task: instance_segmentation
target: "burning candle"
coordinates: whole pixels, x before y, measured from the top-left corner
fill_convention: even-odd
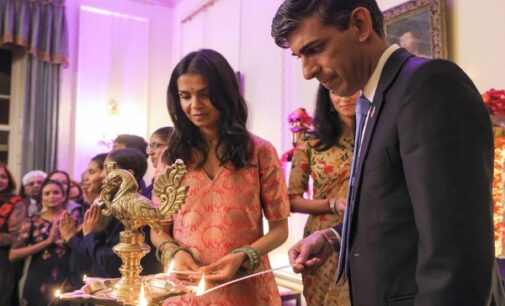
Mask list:
[[[195,293],[197,295],[195,296],[200,296],[204,294],[205,292],[206,287],[205,284],[205,276],[203,273],[202,276],[198,286]]]
[[[85,284],[88,278],[86,274],[85,273],[83,277],[83,281]]]
[[[148,304],[148,302],[145,296],[144,287],[142,284],[138,300],[138,306],[147,306]]]
[[[61,290],[59,289],[58,288],[55,292],[55,297],[59,299],[61,296]]]

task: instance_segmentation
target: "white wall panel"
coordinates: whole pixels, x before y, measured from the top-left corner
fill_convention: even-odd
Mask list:
[[[82,5],[80,12],[77,89],[76,102],[76,150],[79,160],[86,161],[76,165],[75,172],[81,173],[90,157],[98,153],[105,152],[111,149],[101,143],[113,140],[118,134],[129,133],[143,136],[147,134],[148,65],[149,25],[147,19],[126,15]],[[112,101],[116,101],[117,112],[111,111]]]
[[[181,41],[180,50],[180,57],[174,65],[187,54],[193,51],[195,51],[204,47],[204,14],[199,14],[186,22],[181,24],[181,33],[180,37]]]
[[[234,70],[238,70],[239,66],[239,52],[241,36],[240,35],[240,5],[241,1],[235,0],[220,0],[214,4],[203,14],[205,26],[204,27],[204,44],[205,48],[213,49],[223,54],[232,66]]]

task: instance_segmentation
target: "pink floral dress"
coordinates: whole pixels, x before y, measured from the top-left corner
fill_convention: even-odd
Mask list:
[[[342,147],[334,146],[327,150],[320,152],[312,147],[318,142],[315,137],[306,134],[296,145],[292,160],[292,168],[290,173],[288,193],[290,197],[301,196],[308,190],[309,175],[313,179],[313,199],[345,198],[347,191],[353,152],[353,139],[344,137],[340,141]],[[348,288],[347,284],[341,285],[335,284],[336,272],[338,264],[338,254],[334,253],[323,266],[319,268],[315,274],[303,275],[304,295],[308,305],[350,305]],[[342,215],[334,214],[309,215],[304,230],[304,238],[316,231],[331,227],[343,221]]]
[[[268,142],[252,134],[254,151],[249,162],[252,166],[243,168],[237,171],[226,165],[221,167],[216,176],[211,180],[202,169],[198,169],[188,166],[188,172],[183,181],[183,185],[189,186],[186,202],[174,218],[173,233],[174,239],[182,246],[190,248],[198,264],[207,265],[230,253],[234,249],[253,243],[263,235],[263,213],[267,220],[286,219],[289,215],[289,203],[286,186],[277,154],[273,146]],[[245,305],[281,305],[280,297],[272,272],[260,276],[236,283],[200,297],[189,295],[167,299],[164,305],[228,305],[232,306]],[[268,257],[262,255],[259,271],[270,268]]]

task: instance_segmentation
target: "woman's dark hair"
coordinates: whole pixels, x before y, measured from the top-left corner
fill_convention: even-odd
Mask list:
[[[219,110],[221,115],[219,123],[219,139],[216,149],[217,157],[222,165],[231,162],[236,169],[244,168],[248,163],[249,155],[252,148],[251,137],[246,128],[247,117],[248,113],[246,103],[240,93],[237,79],[235,73],[225,58],[218,52],[208,49],[204,49],[187,54],[177,65],[172,73],[168,88],[168,95],[167,104],[170,116],[174,125],[174,132],[170,138],[166,152],[163,158],[165,162],[172,163],[178,158],[187,163],[193,162],[200,168],[206,161],[209,149],[198,128],[188,118],[181,108],[177,82],[181,75],[189,73],[201,75],[208,82],[209,98],[213,106]],[[203,158],[194,161],[194,150],[198,151]]]
[[[166,141],[164,142],[168,142],[169,137],[170,137],[174,130],[174,128],[169,126],[165,126],[167,127],[162,127],[153,132],[153,135],[157,135],[164,140]]]
[[[47,185],[52,184],[57,185],[61,191],[63,195],[65,195],[64,186],[58,181],[50,179],[50,175],[48,175],[46,179],[44,181],[41,186],[40,192],[36,199],[39,204],[42,205],[43,190]],[[68,201],[68,196],[66,196],[65,199],[65,203],[69,202]]]
[[[64,175],[66,177],[67,181],[67,191],[66,193],[64,188],[65,200],[66,201],[68,201],[68,199],[70,188],[70,178],[69,174],[65,171],[61,170],[54,170],[47,175],[47,179],[51,179],[54,174],[60,173]],[[42,191],[42,188],[41,189]]]
[[[143,154],[139,150],[131,148],[124,148],[113,152],[109,153],[108,157],[117,164],[118,168],[128,170],[132,170],[135,178],[139,186],[142,179],[147,169],[147,162]]]
[[[101,170],[105,169],[104,168],[104,163],[106,158],[108,154],[109,153],[100,153],[93,157],[90,161],[94,161]]]
[[[5,190],[1,191],[0,194],[6,194],[10,195],[14,193],[14,191],[16,188],[16,184],[10,171],[5,164],[0,162],[0,168],[3,168],[8,178],[9,183],[8,184]]]
[[[324,151],[334,146],[340,146],[340,140],[344,130],[344,127],[338,113],[331,102],[329,90],[321,85],[319,85],[317,93],[316,104],[314,115],[314,130],[308,132],[308,133],[316,136],[318,140],[314,147],[318,151]]]
[[[384,31],[384,19],[376,0],[286,0],[279,8],[273,20],[271,28],[271,34],[277,45],[283,48],[288,48],[287,36],[293,31],[297,29],[303,20],[317,14],[324,24],[336,27],[338,30],[343,31],[348,29],[351,15],[354,9],[358,7],[364,7],[370,12],[373,30],[381,37],[385,38]]]

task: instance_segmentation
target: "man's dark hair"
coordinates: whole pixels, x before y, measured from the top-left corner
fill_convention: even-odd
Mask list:
[[[383,28],[384,18],[375,0],[286,0],[279,8],[273,20],[271,30],[271,34],[277,45],[283,48],[288,48],[287,36],[294,30],[297,29],[303,20],[315,14],[317,14],[325,25],[335,26],[339,30],[348,30],[351,13],[358,7],[364,7],[370,12],[371,16],[373,30],[381,37],[385,37]]]
[[[143,177],[145,175],[147,168],[147,163],[146,159],[143,154],[139,150],[131,148],[125,148],[109,153],[108,158],[117,163],[118,168],[128,170],[132,170],[135,178],[138,184],[140,185]]]
[[[136,135],[126,134],[121,134],[116,137],[115,142],[125,145],[125,147],[129,148],[133,148],[139,150],[145,157],[146,159],[148,156],[146,152],[147,144],[147,142],[141,137]]]

